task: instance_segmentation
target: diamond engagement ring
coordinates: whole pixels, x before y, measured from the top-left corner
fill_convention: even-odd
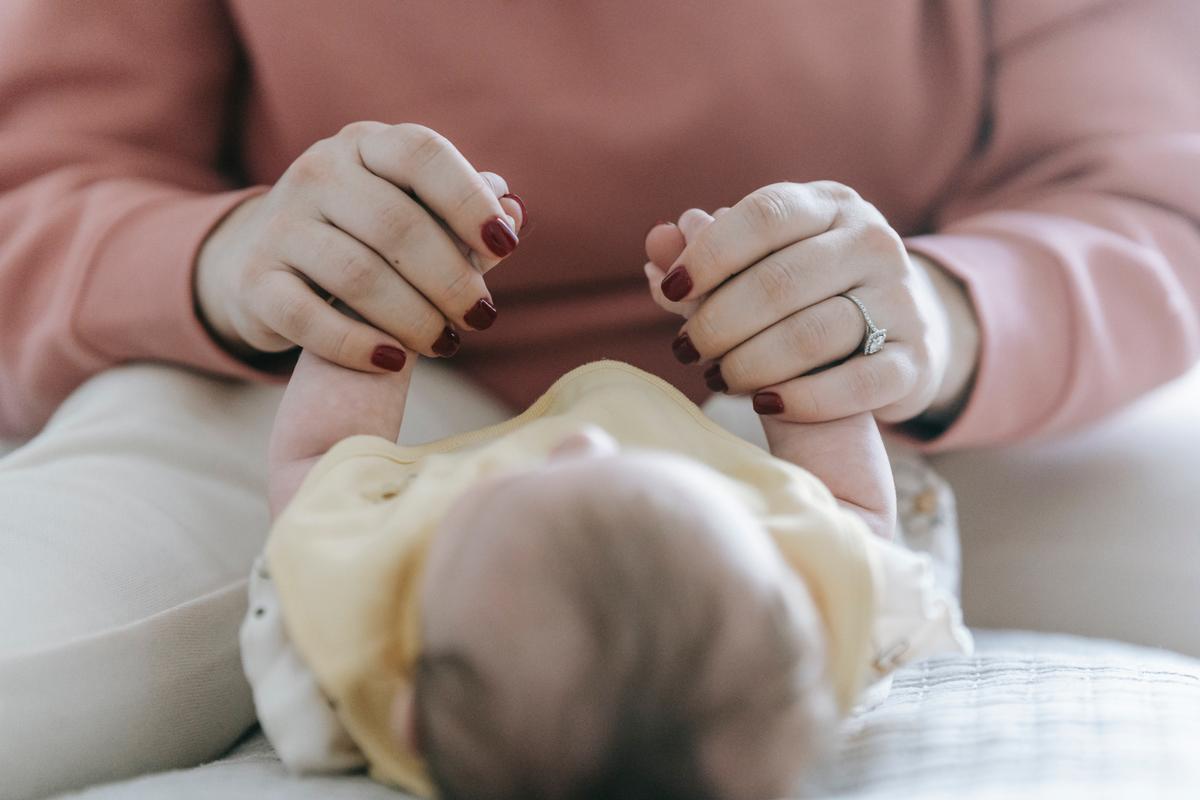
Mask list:
[[[856,297],[849,293],[843,293],[839,295],[854,303],[861,312],[867,327],[867,331],[862,343],[862,355],[868,355],[875,354],[882,350],[886,339],[887,330],[875,326],[864,304]]]

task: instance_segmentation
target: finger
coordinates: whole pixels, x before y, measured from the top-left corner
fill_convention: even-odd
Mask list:
[[[647,256],[665,275],[665,271],[684,249],[686,242],[680,230],[674,223],[666,222],[659,222],[647,234],[645,243]]]
[[[713,214],[714,218],[722,216],[730,211],[730,207],[721,207],[714,211]]]
[[[509,255],[519,244],[514,221],[504,209],[491,186],[449,140],[429,128],[413,124],[400,124],[366,134],[357,143],[362,164],[373,173],[400,188],[411,191],[439,217],[447,222],[456,235],[481,256],[499,258]]]
[[[518,233],[525,233],[530,221],[525,204],[521,197],[509,190],[508,185],[504,178],[495,173],[483,171],[479,173],[489,185],[499,200],[501,205],[512,220]]]
[[[703,358],[719,358],[736,346],[798,311],[849,290],[860,284],[871,265],[856,255],[852,234],[845,230],[836,230],[796,243],[769,255],[731,278],[712,292],[689,321],[687,334]],[[853,303],[842,299],[841,304],[853,309]]]
[[[376,252],[398,273],[454,324],[479,330],[489,327],[496,317],[495,307],[482,275],[459,251],[450,235],[421,204],[381,178],[360,168],[346,170],[335,186],[319,195],[317,211],[337,227]]]
[[[782,183],[765,187],[750,194],[688,241],[688,246],[672,266],[663,282],[664,293],[672,300],[683,300],[709,291],[730,277],[774,251],[829,230],[836,221],[841,197],[817,184],[794,184]]]
[[[679,228],[687,242],[691,242],[714,221],[714,217],[701,209],[693,208],[684,212],[680,217],[678,223]]]
[[[828,364],[843,360],[858,351],[864,335],[864,322],[857,308],[845,298],[833,297],[784,318],[725,354],[706,377],[711,389],[724,383],[724,389],[733,393],[743,393],[786,381]]]
[[[658,306],[671,313],[677,314],[686,318],[690,316],[698,305],[700,301],[692,301],[685,303],[675,303],[666,299],[661,290],[660,285],[664,272],[660,267],[651,262],[645,262],[644,271],[649,282],[649,288],[653,298]]]
[[[401,342],[408,349],[430,356],[444,356],[448,344],[445,340],[447,323],[445,316],[374,251],[343,231],[329,224],[311,221],[296,227],[293,234],[282,239],[280,255],[284,262],[349,307],[367,322]]]
[[[295,274],[282,270],[273,270],[263,278],[270,283],[263,295],[270,298],[269,305],[260,311],[261,317],[273,330],[306,350],[310,350],[326,360],[350,368],[368,372],[400,371],[409,358],[400,342],[366,324],[355,321],[335,310],[322,300]]]
[[[889,343],[882,352],[869,356],[857,356],[826,370],[762,388],[753,395],[754,408],[757,413],[797,422],[824,422],[883,407],[895,402],[913,390],[917,379],[917,372],[910,349],[902,343]]]

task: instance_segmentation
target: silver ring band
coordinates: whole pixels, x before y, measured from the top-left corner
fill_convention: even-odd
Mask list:
[[[887,329],[876,327],[865,305],[855,296],[847,292],[839,295],[854,303],[861,313],[867,326],[867,330],[861,345],[863,355],[872,355],[881,351],[886,340]]]

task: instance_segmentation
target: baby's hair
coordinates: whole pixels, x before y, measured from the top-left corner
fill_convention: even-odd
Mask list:
[[[585,492],[557,511],[545,568],[561,581],[564,597],[584,621],[595,652],[565,707],[545,710],[549,731],[535,737],[514,735],[497,713],[496,690],[462,652],[428,651],[418,658],[415,677],[416,735],[442,800],[716,800],[722,796],[701,753],[711,733],[730,723],[740,723],[743,730],[767,731],[771,720],[817,693],[823,652],[809,628],[796,622],[797,610],[782,592],[769,607],[765,619],[730,619],[712,586],[674,563],[669,537],[689,534],[701,522],[649,490],[617,499],[607,492]],[[726,630],[733,625],[758,625],[760,649],[737,674],[714,690],[711,665]],[[813,702],[812,726],[824,721],[819,700]],[[636,537],[638,546],[622,546],[617,537]],[[530,702],[537,703],[537,686],[528,686]]]

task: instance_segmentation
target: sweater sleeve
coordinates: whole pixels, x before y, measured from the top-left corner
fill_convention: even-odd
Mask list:
[[[229,355],[211,339],[193,309],[192,270],[197,250],[211,228],[243,198],[263,188],[233,189],[216,168],[230,122],[237,53],[234,34],[221,3],[194,0],[75,2],[68,0],[12,0],[0,6],[0,436],[33,434],[74,387],[111,364],[140,359],[169,361],[232,377],[267,377]]]
[[[931,234],[907,239],[908,248],[933,260],[964,282],[981,325],[980,357],[973,390],[961,414],[947,430],[924,446],[931,450],[1013,442],[1060,433],[1091,422],[1178,375],[1200,358],[1200,67],[1200,4],[1193,0],[1062,0],[1008,0],[992,4],[990,83],[981,146],[938,210]]]

